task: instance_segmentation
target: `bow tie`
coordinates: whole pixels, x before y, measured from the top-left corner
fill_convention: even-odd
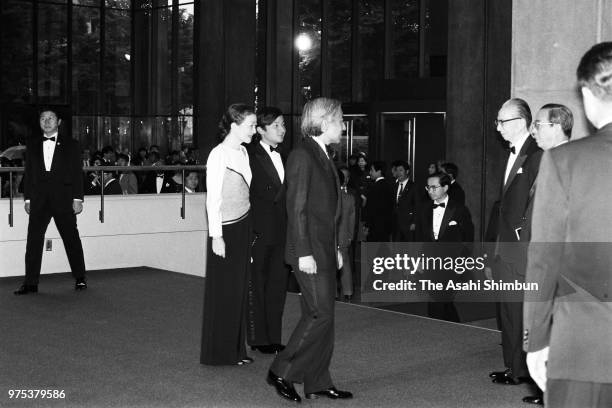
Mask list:
[[[276,147],[269,146],[270,152],[277,152],[279,151],[279,147],[278,146]]]
[[[509,147],[508,149],[512,154],[516,154],[516,150],[514,146]]]
[[[55,142],[56,141],[56,137],[44,137],[44,139],[43,137],[44,141],[51,141]]]
[[[445,208],[445,203],[443,202],[438,204],[434,203],[433,202],[433,207],[434,209],[438,207]]]

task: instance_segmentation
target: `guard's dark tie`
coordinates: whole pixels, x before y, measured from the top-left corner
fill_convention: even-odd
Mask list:
[[[44,141],[51,141],[55,142],[56,141],[56,137],[44,137]]]
[[[433,207],[434,209],[438,207],[445,208],[445,203],[443,202],[438,204],[434,203],[433,202]]]
[[[516,150],[514,146],[512,146],[508,149],[512,154],[516,154]]]
[[[278,146],[276,147],[269,146],[270,152],[276,152],[274,151],[278,152],[279,151],[279,147]]]

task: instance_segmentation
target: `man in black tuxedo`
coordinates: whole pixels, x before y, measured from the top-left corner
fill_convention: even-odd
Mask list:
[[[51,218],[53,218],[64,244],[75,283],[75,290],[87,289],[83,249],[77,228],[76,217],[83,209],[83,178],[81,154],[78,142],[68,137],[60,136],[58,131],[61,121],[56,112],[47,109],[41,112],[39,119],[40,126],[44,136],[32,138],[27,145],[28,155],[25,170],[25,211],[30,215],[28,227],[25,260],[25,279],[23,284],[14,294],[21,295],[37,292],[41,265],[45,233]]]
[[[418,213],[416,225],[416,236],[418,242],[458,243],[455,245],[444,245],[430,248],[436,256],[445,257],[465,257],[471,254],[474,235],[474,228],[470,212],[466,206],[452,198],[448,193],[452,181],[446,173],[439,172],[428,176],[426,189],[432,201],[431,205],[423,205]],[[456,309],[452,301],[453,295],[452,291],[446,290],[441,293],[432,293],[433,302],[428,303],[428,309],[430,317],[451,321],[459,322],[459,317]],[[431,280],[444,283],[457,277],[453,271],[437,271],[431,271]]]
[[[524,100],[516,98],[505,102],[498,112],[496,123],[497,130],[510,145],[510,151],[505,167],[505,173],[500,185],[500,197],[493,207],[487,235],[496,242],[493,256],[492,273],[487,267],[486,272],[488,278],[501,279],[505,282],[524,281],[524,259],[527,253],[518,249],[516,244],[520,239],[520,231],[516,229],[521,223],[529,202],[530,193],[536,179],[542,152],[528,130],[531,125],[532,117],[528,104]],[[498,306],[498,319],[502,335],[503,360],[507,370],[489,373],[494,383],[498,384],[513,385],[530,380],[526,364],[526,356],[522,349],[522,335],[523,307],[522,301],[499,301]]]
[[[449,175],[451,180],[451,183],[449,187],[448,194],[455,202],[458,202],[464,205],[465,203],[465,193],[462,187],[457,181],[459,170],[457,165],[450,162],[446,162],[441,165],[441,171]]]
[[[368,231],[367,238],[368,242],[387,242],[391,241],[394,207],[394,193],[393,186],[385,179],[386,165],[384,161],[373,161],[370,166],[369,173],[373,182],[367,191],[366,202],[363,217],[367,231]]]
[[[418,197],[416,185],[410,179],[410,166],[406,161],[400,160],[395,162],[396,176],[395,195],[393,217],[393,242],[405,242],[414,241],[415,218],[416,214]]]
[[[284,160],[279,150],[279,144],[283,142],[285,131],[284,120],[280,109],[272,107],[265,107],[258,114],[257,131],[262,140],[254,140],[247,148],[252,175],[250,190],[251,211],[253,223],[253,230],[256,238],[252,248],[253,261],[249,289],[249,307],[247,331],[247,341],[251,348],[270,355],[285,348],[281,343],[282,325],[282,318],[286,296],[289,271],[284,261],[287,216]]]
[[[337,399],[352,398],[352,393],[334,388],[329,369],[334,345],[334,311],[336,288],[336,272],[342,265],[342,258],[338,249],[337,229],[340,215],[339,195],[340,187],[336,170],[326,150],[330,143],[339,143],[344,126],[340,101],[326,98],[317,98],[306,103],[303,111],[301,129],[305,139],[289,156],[286,170],[288,223],[285,259],[292,266],[301,290],[302,315],[284,350],[278,353],[269,370],[267,380],[282,398],[297,402],[302,401],[294,387],[294,382],[303,382],[306,399],[322,397]]]

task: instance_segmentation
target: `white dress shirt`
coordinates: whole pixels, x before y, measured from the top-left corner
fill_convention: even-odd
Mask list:
[[[525,142],[529,136],[529,133],[527,133],[516,143],[510,146],[515,148],[515,152],[510,152],[509,158],[508,160],[504,178],[504,186],[508,179],[511,170]]]
[[[406,187],[407,181],[408,183],[408,178],[406,178],[403,182],[399,182],[398,184],[398,188],[396,194],[396,203],[399,201],[400,193],[403,192]]]
[[[321,148],[329,160],[329,154],[328,156],[326,145],[321,141],[319,137],[312,137],[312,138]]]
[[[55,137],[55,141],[48,140],[46,139],[47,135],[44,136],[43,141],[43,155],[45,167],[45,171],[51,171],[51,167],[53,159],[55,149],[57,142],[58,134],[57,132],[47,137]]]
[[[441,226],[443,217],[447,206],[448,205],[449,198],[447,194],[444,199],[438,202],[433,203],[438,204],[444,203],[446,207],[439,207],[433,208],[433,220],[432,224],[434,239],[437,240]]]
[[[285,174],[281,156],[279,152],[275,151],[274,152],[270,151],[270,145],[266,144],[263,140],[259,142],[263,148],[270,157],[282,183],[284,182],[284,178]]]

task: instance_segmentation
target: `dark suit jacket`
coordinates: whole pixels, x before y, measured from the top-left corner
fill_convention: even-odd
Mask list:
[[[50,172],[46,173],[43,154],[43,140],[41,136],[31,139],[27,145],[27,158],[25,167],[24,198],[31,201],[31,206],[44,205],[41,201],[43,195],[51,191],[50,205],[57,210],[72,211],[72,204],[74,199],[83,200],[83,177],[81,155],[79,144],[76,140],[58,134],[58,136]]]
[[[537,176],[542,151],[530,135],[525,142],[510,172],[507,182],[503,185],[503,177],[500,184],[500,199],[494,205],[487,233],[487,237],[499,243],[495,253],[500,256],[503,261],[510,262],[520,262],[526,254],[520,251],[513,245],[506,245],[502,243],[514,243],[519,242],[516,231],[517,227],[521,225],[529,200],[529,192]],[[503,165],[504,172],[507,166]]]
[[[415,184],[409,180],[400,195],[398,200],[395,199],[397,192],[399,183],[396,183],[393,189],[394,207],[393,216],[393,223],[394,239],[401,235],[404,237],[411,236],[410,225],[414,223],[416,217],[418,197],[417,188]]]
[[[612,124],[608,124],[592,135],[547,151],[543,155],[534,203],[531,239],[526,277],[526,282],[539,283],[538,292],[525,292],[524,326],[525,330],[524,347],[525,351],[535,351],[550,345],[547,373],[548,378],[601,383],[612,383],[612,357],[610,342],[612,335],[612,247],[612,208],[610,204],[612,197],[609,186],[612,175]]]
[[[330,270],[335,272],[337,268],[336,252],[337,248],[337,227],[340,217],[339,182],[336,169],[318,144],[310,137],[305,137],[303,141],[293,150],[289,156],[286,169],[287,191],[287,206],[288,220],[285,256],[287,263],[297,266],[299,257],[313,255],[316,262],[318,270]]]
[[[450,184],[448,192],[449,197],[453,199],[456,202],[465,205],[465,193],[463,189],[460,184],[456,181],[454,183]]]
[[[467,243],[466,248],[471,248],[471,244],[474,239],[474,228],[470,213],[467,207],[449,197],[442,221],[437,242],[456,242]],[[416,237],[418,242],[435,242],[433,231],[433,215],[432,200],[429,205],[423,205],[419,210],[416,222]]]
[[[286,182],[281,182],[280,178],[271,158],[258,141],[252,143],[247,147],[252,175],[250,191],[251,212],[254,232],[261,243],[266,244],[284,245],[286,237],[287,223],[286,192]],[[284,165],[286,160],[281,156]]]
[[[340,193],[340,202],[341,210],[340,223],[338,229],[338,246],[345,248],[349,247],[354,240],[356,233],[356,200],[354,192],[348,188],[346,192],[342,191]],[[349,259],[344,261],[349,262]]]
[[[391,236],[393,220],[393,214],[395,198],[393,187],[385,178],[371,184],[368,190],[366,205],[364,209],[363,218],[365,224],[369,229],[368,241],[372,241],[372,239],[383,242],[388,241]]]

